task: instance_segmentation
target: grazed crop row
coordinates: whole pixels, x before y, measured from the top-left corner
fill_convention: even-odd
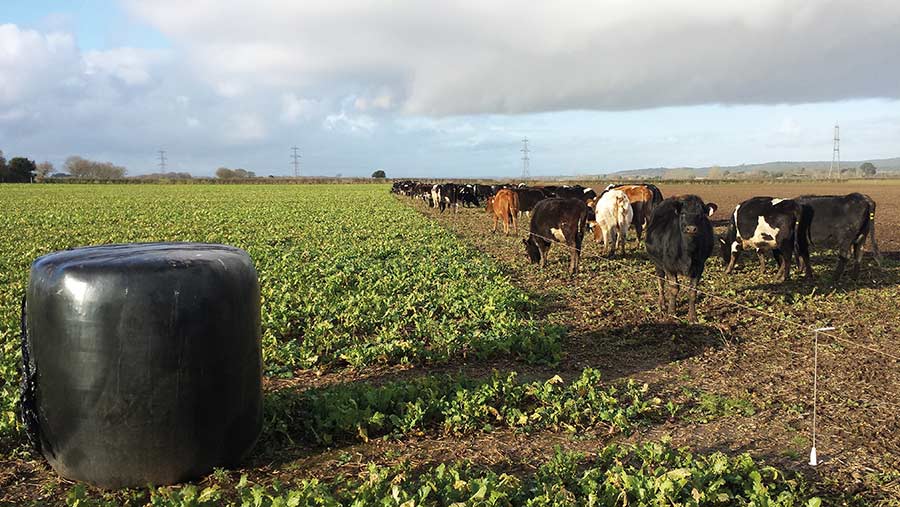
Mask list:
[[[619,506],[624,505],[636,507],[670,505],[701,506],[745,505],[779,507],[820,506],[820,499],[813,497],[802,479],[784,474],[774,468],[758,464],[746,453],[731,459],[721,453],[698,455],[674,448],[664,441],[632,446],[609,445],[592,456],[557,450],[556,455],[541,465],[533,477],[504,473],[498,474],[469,463],[442,464],[416,470],[407,466],[383,467],[372,465],[358,477],[341,477],[333,481],[306,479],[291,484],[251,485],[244,476],[235,486],[214,484],[201,490],[194,486],[158,489],[151,494],[151,505],[163,507],[234,505],[261,507],[317,505],[330,507],[382,505],[415,507],[444,506],[525,506],[532,507]],[[102,501],[91,500],[81,488],[69,492],[68,505],[105,505]]]
[[[519,382],[515,373],[503,375],[495,373],[490,379],[481,381],[447,376],[425,377],[409,381],[392,382],[377,386],[366,383],[336,386],[296,394],[288,392],[274,393],[267,398],[265,418],[267,438],[296,436],[323,444],[329,444],[336,440],[361,439],[390,434],[398,435],[438,427],[449,433],[464,433],[502,427],[528,431],[547,428],[575,431],[601,425],[620,431],[627,431],[635,424],[659,413],[660,399],[649,396],[647,386],[628,381],[621,387],[603,385],[596,370],[586,369],[579,378],[567,384],[557,376],[545,381]]]

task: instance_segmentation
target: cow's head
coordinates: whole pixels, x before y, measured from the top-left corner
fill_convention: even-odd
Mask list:
[[[538,263],[540,260],[540,250],[537,244],[533,238],[529,236],[529,237],[522,240],[525,246],[526,253],[531,263]]]
[[[731,261],[731,259],[738,247],[736,229],[732,223],[723,235],[717,236],[717,240],[720,250],[720,255],[724,265],[728,265]]]
[[[730,246],[730,241],[728,241],[728,235],[727,233],[724,235],[717,235],[716,238],[720,251],[720,256],[722,260],[724,265],[728,265],[730,262],[732,253]]]
[[[488,214],[492,214],[494,209],[494,196],[491,196],[487,198],[486,203],[486,207],[485,209]]]
[[[700,199],[675,200],[675,210],[678,217],[679,228],[682,234],[689,237],[693,237],[705,230],[709,221],[708,217],[712,215],[718,207],[715,203],[704,204]]]

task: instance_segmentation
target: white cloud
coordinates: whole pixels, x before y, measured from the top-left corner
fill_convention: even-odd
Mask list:
[[[377,126],[377,122],[371,117],[367,115],[349,115],[343,111],[337,114],[331,114],[325,117],[323,121],[323,127],[328,130],[333,131],[342,131],[357,134],[371,133]]]
[[[106,75],[114,78],[129,86],[147,85],[152,79],[152,67],[162,61],[165,57],[164,51],[123,47],[102,51],[90,51],[84,54],[83,58],[85,67],[84,71],[85,75]]]
[[[670,0],[643,2],[579,0],[528,4],[503,1],[462,0],[441,4],[438,14],[434,3],[363,0],[355,2],[269,0],[220,2],[216,0],[135,2],[129,3],[134,11],[180,44],[212,80],[231,79],[249,86],[293,87],[309,94],[358,95],[358,111],[396,108],[415,114],[515,113],[577,109],[620,110],[703,103],[762,104],[826,101],[865,97],[900,97],[900,68],[895,63],[900,42],[900,4],[891,0],[818,0],[738,2]]]
[[[143,1],[125,0],[136,23],[150,23],[164,35],[170,49],[159,51],[123,47],[81,52],[65,19],[41,32],[6,23],[0,30],[0,149],[30,151],[32,158],[59,160],[76,153],[127,163],[132,174],[154,170],[155,150],[167,149],[174,169],[180,160],[192,161],[182,169],[202,172],[222,165],[263,168],[279,175],[290,171],[287,146],[303,146],[305,167],[327,174],[369,170],[376,165],[434,175],[518,172],[520,138],[534,139],[534,167],[565,171],[568,165],[629,168],[646,164],[691,164],[701,155],[717,161],[831,157],[830,124],[847,121],[847,152],[858,141],[874,154],[895,155],[900,101],[852,100],[859,97],[900,98],[900,30],[900,3],[886,1],[762,0],[757,2],[578,0],[523,5],[506,0],[453,0],[437,6],[431,2],[366,0]],[[887,114],[884,126],[862,127],[869,114]],[[645,109],[684,104],[712,104],[705,107]],[[777,106],[741,107],[744,102]]]
[[[62,33],[51,33],[45,34],[32,30],[24,30],[13,24],[1,24],[0,29],[0,106],[13,105],[54,90],[68,76],[77,72],[80,63],[76,46],[72,36]]]
[[[394,100],[390,92],[383,91],[378,94],[370,97],[362,96],[356,97],[353,102],[354,108],[361,112],[370,111],[383,111],[391,109],[394,105]]]
[[[296,123],[301,120],[308,119],[313,116],[320,107],[317,101],[299,97],[293,93],[286,93],[282,95],[282,101],[281,120],[286,123]]]
[[[245,86],[242,84],[235,81],[226,81],[213,84],[214,89],[218,95],[224,98],[235,98],[241,96],[245,91]]]
[[[226,136],[230,139],[240,142],[258,141],[264,139],[267,134],[267,130],[264,119],[255,113],[240,113],[233,116],[227,124]]]

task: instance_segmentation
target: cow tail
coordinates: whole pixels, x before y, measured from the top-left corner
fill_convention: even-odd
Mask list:
[[[879,251],[875,235],[875,203],[870,201],[869,214],[869,230],[868,232],[871,248],[878,267],[882,267],[882,261],[880,251]]]

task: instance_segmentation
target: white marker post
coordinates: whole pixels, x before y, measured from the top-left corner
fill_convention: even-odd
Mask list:
[[[818,465],[816,446],[816,427],[817,405],[817,362],[818,340],[819,331],[831,331],[835,329],[834,327],[823,327],[814,329],[814,384],[813,407],[812,440],[812,446],[809,461],[809,465],[814,466]]]

